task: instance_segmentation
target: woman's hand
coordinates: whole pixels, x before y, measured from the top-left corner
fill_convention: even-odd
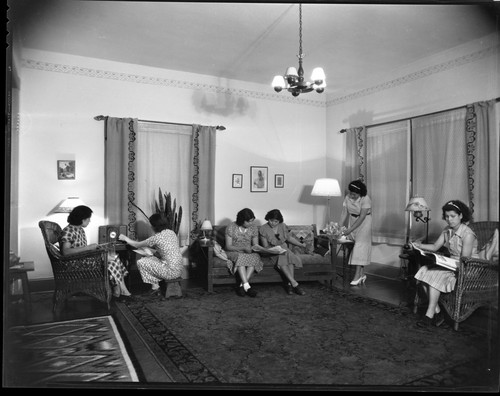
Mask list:
[[[251,247],[244,247],[243,250],[244,253],[253,253],[253,251]]]

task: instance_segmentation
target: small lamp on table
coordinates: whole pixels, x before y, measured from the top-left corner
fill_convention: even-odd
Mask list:
[[[212,225],[210,221],[210,220],[205,219],[202,224],[200,228],[203,233],[203,238],[200,240],[204,243],[207,243],[209,240],[206,235],[206,231],[212,231],[213,229]]]

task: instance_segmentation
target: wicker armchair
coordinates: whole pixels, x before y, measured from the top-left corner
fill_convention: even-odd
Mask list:
[[[455,288],[451,293],[442,293],[440,300],[441,304],[454,323],[454,330],[458,330],[459,323],[466,319],[478,308],[482,306],[495,306],[498,310],[498,282],[499,272],[498,267],[499,263],[485,260],[467,257],[462,257],[459,263],[459,267],[457,273],[457,280]],[[488,221],[483,221],[470,224],[470,228],[475,232],[478,238],[478,249],[481,249],[489,240],[498,226],[498,222]]]
[[[51,262],[55,283],[55,289],[53,299],[53,307],[54,313],[58,311],[68,298],[77,293],[84,293],[106,303],[108,308],[110,308],[111,292],[107,267],[107,252],[103,250],[101,251],[78,253],[70,256],[63,256],[56,245],[59,241],[62,231],[61,227],[56,223],[48,221],[40,221],[39,226],[43,236],[46,249]]]

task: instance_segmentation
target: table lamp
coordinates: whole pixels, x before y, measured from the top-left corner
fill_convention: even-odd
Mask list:
[[[206,236],[206,231],[212,231],[213,228],[211,223],[210,220],[205,219],[202,224],[200,228],[203,232],[203,236],[202,241],[206,243],[208,240],[208,238]]]
[[[85,205],[85,203],[78,197],[68,197],[59,203],[51,212],[52,213],[69,213],[76,207],[81,205]]]
[[[341,192],[339,183],[337,179],[321,178],[316,180],[311,193],[312,196],[323,196],[327,197],[328,210],[328,214],[327,225],[330,221],[330,197],[335,196],[341,196]]]
[[[428,238],[428,227],[429,227],[428,223],[430,219],[428,216],[430,209],[427,203],[423,197],[413,196],[409,201],[405,209],[408,212],[412,212],[416,222],[420,221],[421,222],[426,224],[426,237],[425,241],[427,244]],[[410,221],[407,238],[406,244],[408,244],[411,232],[411,215],[410,217]],[[424,218],[423,211],[428,212]]]

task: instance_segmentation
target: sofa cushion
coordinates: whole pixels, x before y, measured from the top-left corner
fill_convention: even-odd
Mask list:
[[[290,248],[292,252],[299,255],[304,254],[312,254],[314,251],[314,244],[315,230],[313,225],[302,225],[298,226],[292,225],[294,226],[288,226],[288,230],[290,235],[302,243],[306,243],[306,247],[300,247],[290,244],[289,248]]]

